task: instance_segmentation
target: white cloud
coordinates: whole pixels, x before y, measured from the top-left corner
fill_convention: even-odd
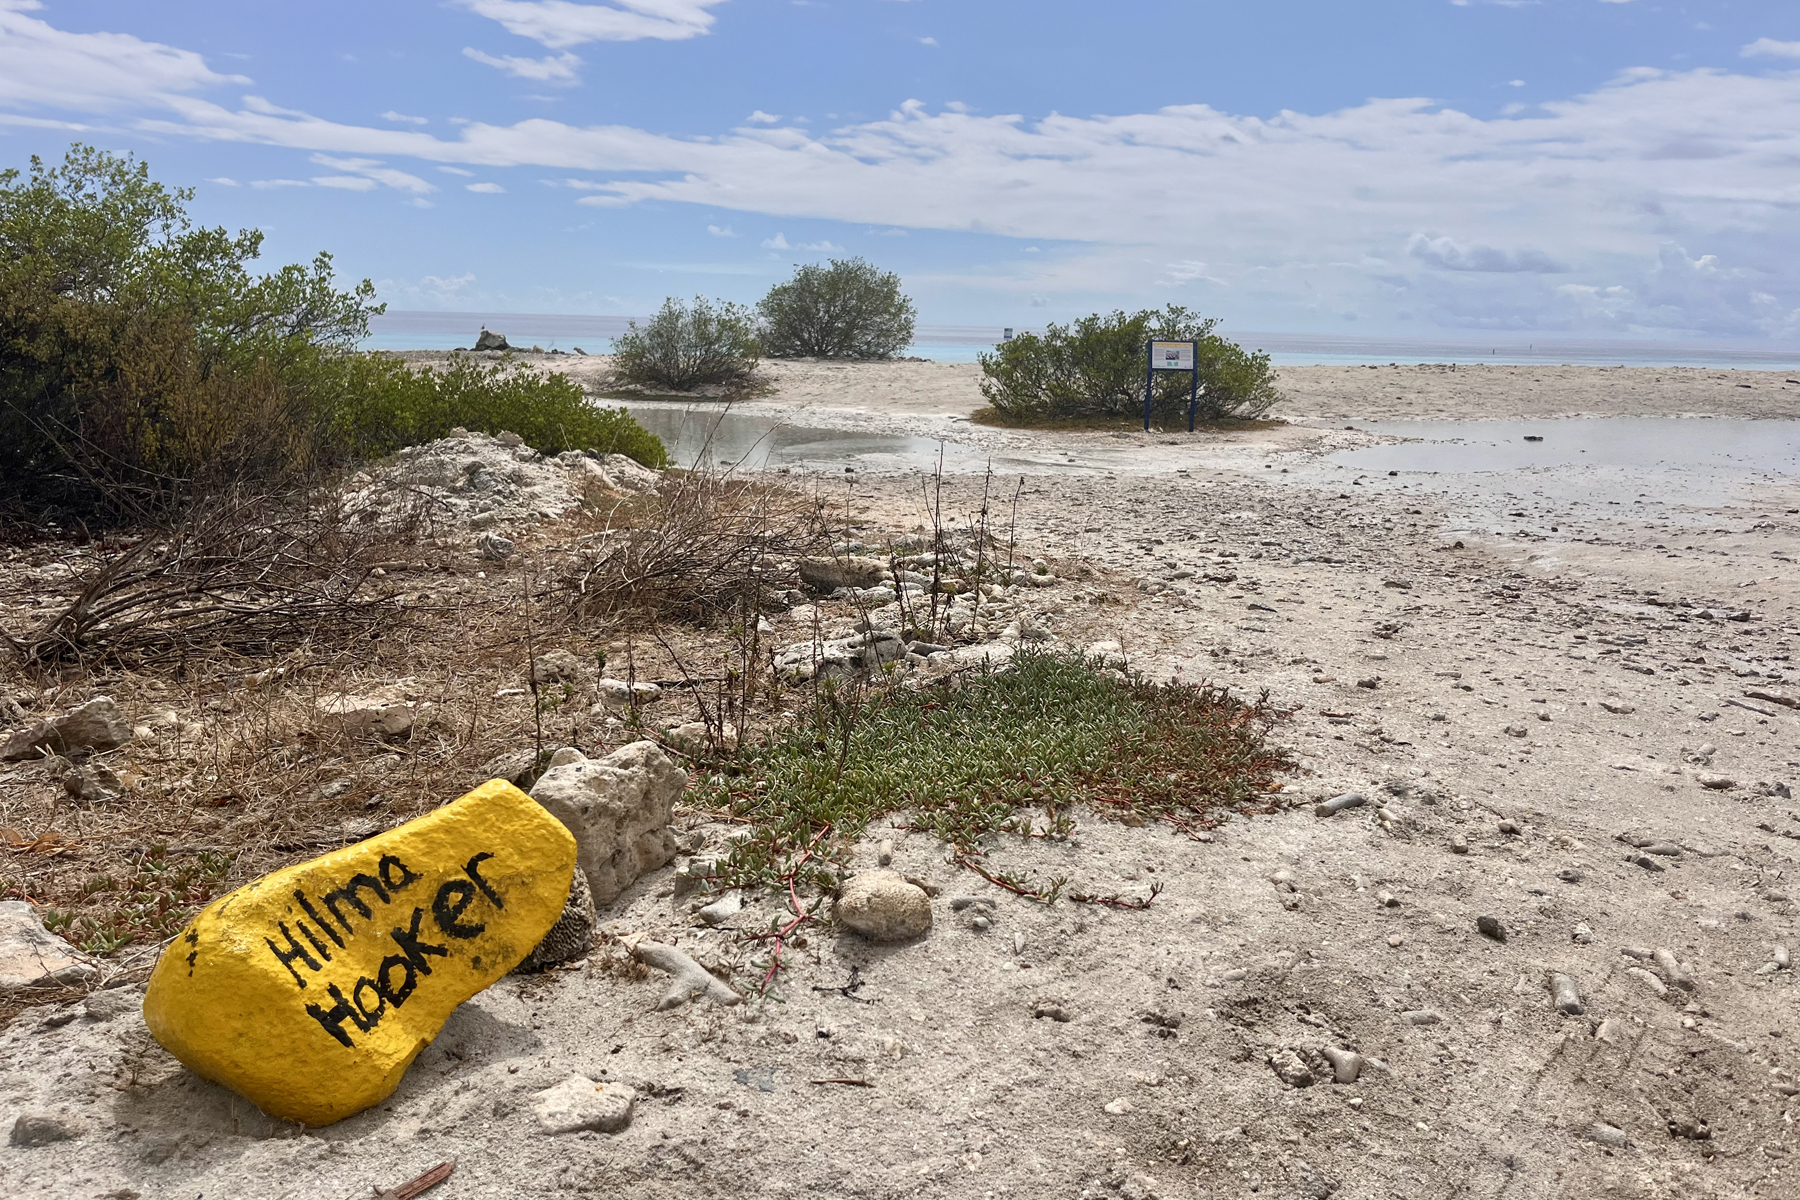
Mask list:
[[[1744,57],[1763,57],[1800,58],[1800,41],[1781,42],[1767,37],[1763,37],[1743,47],[1739,53]]]
[[[505,126],[469,120],[450,134],[333,122],[249,96],[232,106],[195,93],[230,82],[193,54],[124,36],[64,34],[24,14],[23,0],[0,0],[0,123],[99,114],[142,135],[276,146],[318,153],[333,177],[361,177],[420,196],[432,185],[384,164],[400,158],[459,169],[533,168],[590,175],[578,204],[605,209],[651,199],[793,220],[977,233],[1061,243],[1061,251],[976,274],[932,277],[943,285],[1022,296],[1140,297],[1174,263],[1200,262],[1231,291],[1231,311],[1301,321],[1310,313],[1487,327],[1706,330],[1773,336],[1800,306],[1800,282],[1786,266],[1800,258],[1800,74],[1635,69],[1582,96],[1543,102],[1512,118],[1484,119],[1415,98],[1377,99],[1333,112],[1241,117],[1198,104],[1104,117],[980,115],[905,103],[886,117],[821,131],[750,125],[698,137],[533,118]],[[1680,273],[1661,256],[1673,244],[1693,263],[1712,255],[1721,271],[1704,290],[1670,288]],[[62,78],[28,61],[37,50],[86,65]],[[649,5],[631,12],[699,12],[707,5]],[[1683,318],[1682,301],[1651,303],[1651,295],[1687,296],[1697,307]],[[320,186],[299,180],[261,180],[255,187]]]
[[[790,243],[780,231],[772,237],[764,240],[759,244],[764,248],[774,251],[797,250],[824,253],[844,251],[845,247],[833,243],[828,240],[808,243]]]
[[[940,45],[934,37],[926,36],[918,39],[921,45],[936,47]]]
[[[247,77],[214,73],[199,54],[119,33],[68,33],[26,14],[44,8],[37,0],[0,0],[0,104],[24,107],[52,107],[97,113],[126,109],[167,94],[192,92],[228,83],[248,84]]]
[[[707,11],[724,0],[617,0],[617,4],[576,3],[571,0],[459,0],[469,10],[496,21],[513,34],[535,40],[553,50],[594,41],[683,40],[708,33],[715,18]]]
[[[1493,273],[1563,273],[1569,269],[1541,251],[1533,249],[1507,251],[1480,244],[1463,245],[1448,237],[1431,237],[1423,233],[1414,233],[1407,243],[1407,252],[1416,259],[1446,270]]]
[[[314,176],[311,181],[314,186],[361,192],[374,190],[379,186],[375,181],[363,176],[350,175],[352,176]]]
[[[415,175],[384,165],[381,160],[362,158],[340,158],[318,153],[311,158],[315,164],[350,173],[367,181],[370,187],[377,184],[414,194],[424,194],[436,191],[435,186]],[[342,184],[324,184],[320,186],[347,186]],[[356,190],[368,190],[359,186]]]
[[[709,234],[716,237],[729,238],[733,238],[739,236],[728,226],[721,227],[715,224],[710,224],[706,227]]]
[[[1165,286],[1180,286],[1198,280],[1226,287],[1224,281],[1209,275],[1206,262],[1192,260],[1165,263],[1159,283]]]
[[[464,47],[462,54],[473,60],[499,69],[514,77],[543,82],[571,84],[579,80],[578,70],[583,60],[571,53],[535,58],[511,56],[492,56],[470,47]]]
[[[759,109],[752,112],[746,119],[751,123],[772,125],[778,123],[781,119],[780,115],[767,113]]]
[[[253,180],[250,185],[253,189],[274,189],[292,187],[306,187],[313,186],[309,181],[289,179],[269,179],[265,180]]]
[[[475,173],[466,169],[457,167],[440,165],[436,169],[440,172],[456,176],[465,177],[472,177]]]
[[[487,194],[503,194],[506,190],[503,186],[497,183],[484,181],[465,185],[466,190],[474,193]]]
[[[206,180],[208,182],[230,187],[236,187],[241,186],[237,181],[229,177],[220,176],[222,177],[213,177]]]
[[[402,114],[393,110],[389,110],[380,115],[383,119],[394,122],[423,126],[429,123],[429,118]]]

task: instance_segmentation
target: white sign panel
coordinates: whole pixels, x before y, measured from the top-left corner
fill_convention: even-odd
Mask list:
[[[1151,346],[1151,366],[1153,370],[1168,370],[1191,371],[1195,368],[1194,357],[1194,343],[1190,341],[1152,341]]]

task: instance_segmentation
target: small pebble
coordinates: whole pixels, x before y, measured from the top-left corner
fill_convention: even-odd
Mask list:
[[[1653,973],[1641,967],[1631,967],[1626,969],[1625,974],[1635,979],[1657,996],[1666,996],[1668,990],[1664,982]]]
[[[1434,1011],[1428,1010],[1416,1010],[1402,1013],[1403,1019],[1413,1026],[1429,1026],[1439,1024],[1442,1019],[1441,1015]]]
[[[1329,817],[1341,811],[1362,806],[1368,802],[1364,794],[1355,792],[1339,795],[1319,804],[1315,808],[1315,814],[1320,817]]]
[[[1356,1082],[1360,1074],[1363,1063],[1362,1057],[1354,1051],[1339,1049],[1327,1046],[1320,1049],[1320,1053],[1333,1068],[1333,1082],[1340,1084],[1350,1084]]]
[[[719,925],[739,913],[743,906],[741,895],[736,892],[731,892],[698,910],[697,916],[708,925]]]
[[[1026,944],[1026,940],[1025,935],[1021,932],[1015,932],[1012,939],[1015,956],[1022,954]]]
[[[1641,853],[1630,857],[1628,861],[1649,871],[1656,872],[1663,872],[1665,868],[1648,855]]]
[[[978,931],[987,931],[991,926],[991,921],[985,916],[978,915],[971,920],[971,926]]]
[[[1696,985],[1691,975],[1687,970],[1666,947],[1658,947],[1653,950],[1652,958],[1669,985],[1688,992],[1694,991]]]
[[[1401,902],[1393,893],[1384,890],[1378,893],[1377,898],[1378,902],[1382,907],[1391,908],[1395,908],[1400,906]]]
[[[1509,819],[1505,819],[1498,822],[1498,831],[1504,835],[1518,835],[1520,832],[1520,828],[1517,823]]]
[[[1577,944],[1587,945],[1593,941],[1593,933],[1590,927],[1584,923],[1579,923],[1572,930],[1572,940]]]
[[[1128,1099],[1122,1097],[1113,1100],[1104,1105],[1104,1111],[1110,1115],[1121,1116],[1131,1112],[1133,1107]]]
[[[1392,948],[1397,948],[1403,945],[1405,940],[1402,935],[1396,933],[1388,935],[1387,940],[1388,945]]]
[[[1595,1143],[1614,1149],[1623,1149],[1629,1147],[1629,1139],[1623,1130],[1603,1122],[1597,1122],[1588,1130],[1588,1135]]]
[[[1450,839],[1450,848],[1453,854],[1464,855],[1469,853],[1469,846],[1465,837],[1460,834],[1453,834]]]
[[[1561,973],[1552,973],[1549,981],[1554,1003],[1557,1009],[1567,1015],[1582,1015],[1585,1011],[1575,980],[1571,976]]]
[[[885,867],[891,865],[893,858],[894,846],[892,840],[884,840],[879,843],[877,853],[877,861],[879,866]]]
[[[1495,941],[1504,943],[1507,939],[1506,929],[1498,919],[1492,916],[1483,915],[1476,918],[1476,928],[1480,934]]]

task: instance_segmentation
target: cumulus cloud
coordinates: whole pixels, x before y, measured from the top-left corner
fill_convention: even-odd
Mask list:
[[[1530,249],[1507,251],[1480,244],[1463,245],[1448,237],[1431,237],[1423,233],[1416,233],[1408,240],[1407,253],[1418,260],[1446,270],[1497,273],[1565,273],[1569,268],[1555,261],[1541,251]]]
[[[778,123],[781,119],[780,115],[767,113],[759,109],[752,112],[746,119],[751,123],[772,125]]]
[[[534,58],[511,56],[494,56],[466,46],[462,52],[465,57],[501,70],[517,78],[571,85],[579,80],[578,70],[583,60],[571,53]]]
[[[381,114],[384,120],[395,122],[422,126],[429,123],[429,119],[425,117],[405,115],[393,110],[389,110]]]
[[[716,237],[731,238],[738,236],[730,226],[721,226],[714,224],[710,224],[706,227],[709,234]]]
[[[460,0],[463,7],[499,23],[510,33],[537,41],[553,50],[595,41],[682,40],[708,33],[715,19],[708,10],[725,0],[617,0],[616,4],[576,3],[571,0]]]
[[[1765,36],[1741,48],[1740,54],[1744,57],[1771,57],[1800,59],[1800,41],[1778,41]]]
[[[465,185],[466,190],[474,193],[487,194],[503,194],[506,189],[498,183],[486,181]]]

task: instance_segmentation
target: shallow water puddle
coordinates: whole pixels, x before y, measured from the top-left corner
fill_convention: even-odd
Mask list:
[[[1054,470],[1064,465],[1027,456],[1002,456],[965,444],[925,437],[840,430],[792,425],[772,416],[662,404],[635,403],[625,406],[642,425],[663,440],[678,466],[690,467],[703,460],[755,470],[790,468],[842,470],[847,467],[875,470],[935,470],[941,458],[948,473],[981,472],[991,460],[997,469]]]
[[[1372,471],[1467,473],[1569,467],[1800,474],[1800,421],[1705,418],[1608,417],[1518,421],[1410,421],[1357,423],[1356,430],[1415,440],[1338,452],[1328,460],[1338,465]]]

